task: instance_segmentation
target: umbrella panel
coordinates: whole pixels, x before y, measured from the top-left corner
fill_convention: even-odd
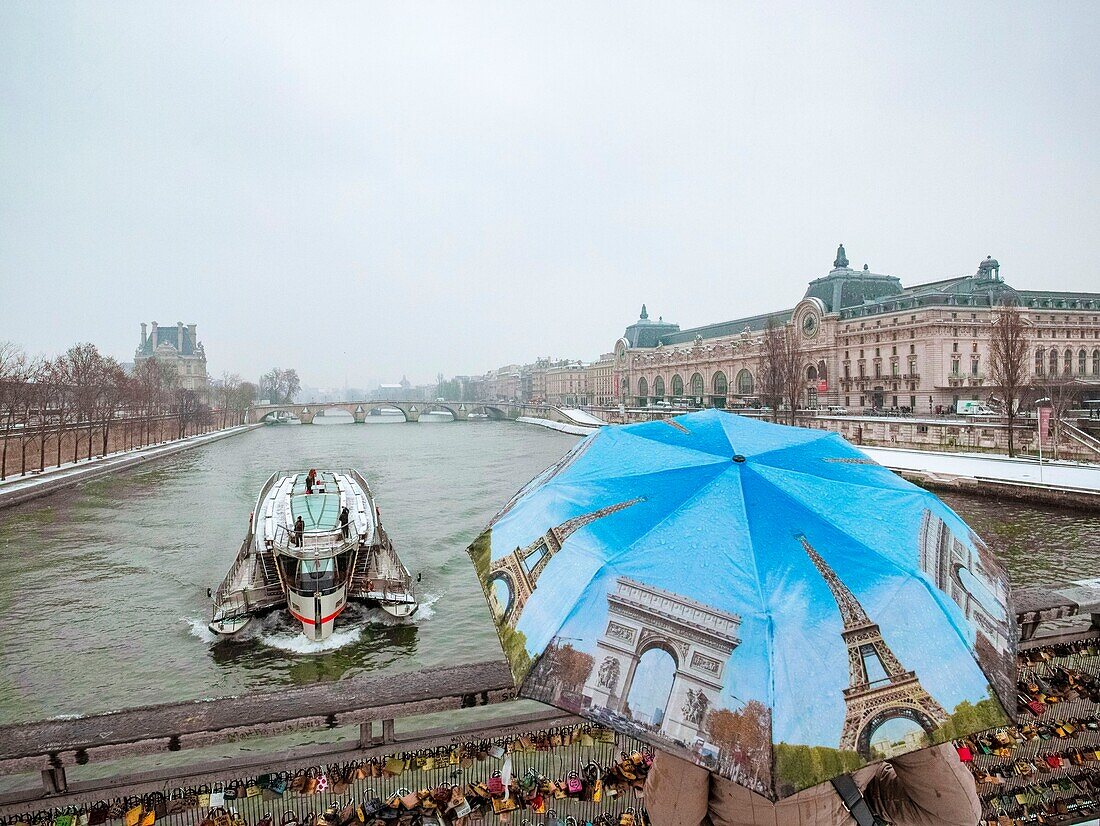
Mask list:
[[[574,711],[698,762],[769,797],[784,796],[874,760],[1003,723],[1008,719],[992,685],[1010,698],[1013,636],[1003,570],[963,522],[937,499],[873,463],[837,436],[771,425],[711,411],[664,422],[602,429],[520,492],[470,549],[523,695]],[[671,687],[661,708],[630,708],[631,691],[647,672],[642,658],[655,649],[667,653],[675,665]],[[634,696],[665,696],[654,689]]]

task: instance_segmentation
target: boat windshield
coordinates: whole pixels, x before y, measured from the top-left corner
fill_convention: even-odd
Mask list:
[[[321,559],[304,559],[300,561],[295,586],[295,590],[306,592],[326,591],[334,587],[336,583],[336,574],[335,559],[331,558]]]

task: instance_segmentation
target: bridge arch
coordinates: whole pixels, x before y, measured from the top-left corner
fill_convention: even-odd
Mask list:
[[[356,421],[355,414],[344,405],[330,405],[328,406],[319,406],[314,415],[313,423],[317,423],[318,419],[328,419],[339,420],[333,424],[354,424]]]
[[[875,732],[883,725],[891,720],[902,719],[915,723],[927,734],[930,742],[936,731],[936,726],[929,714],[915,706],[891,706],[880,710],[865,720],[857,736],[856,751],[867,760],[872,760],[871,739]]]

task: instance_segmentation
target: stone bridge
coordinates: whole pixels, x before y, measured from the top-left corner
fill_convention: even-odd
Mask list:
[[[469,421],[470,414],[483,415],[493,420],[515,420],[522,417],[542,418],[561,423],[575,425],[580,423],[560,408],[550,405],[455,401],[404,401],[373,400],[364,401],[276,404],[256,404],[249,409],[247,422],[258,423],[275,414],[285,414],[298,418],[302,424],[312,424],[317,416],[324,416],[327,411],[342,411],[351,415],[355,423],[365,423],[368,416],[377,416],[384,410],[396,410],[402,413],[406,422],[417,422],[422,414],[429,413],[446,412],[451,414],[455,422]]]

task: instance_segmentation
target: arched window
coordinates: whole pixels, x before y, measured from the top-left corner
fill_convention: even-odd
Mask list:
[[[1100,375],[1100,349],[1098,349],[1093,351],[1092,358],[1092,375],[1095,377]]]
[[[754,384],[752,375],[746,368],[739,371],[736,378],[737,394],[747,396],[752,395],[754,388]]]
[[[817,379],[817,370],[815,365],[811,365],[807,367],[806,373],[806,377],[807,381],[811,382],[815,382]]]
[[[638,396],[639,404],[643,406],[647,405],[648,401],[648,383],[645,377],[640,377],[638,383]]]
[[[702,375],[699,373],[694,373],[691,379],[691,396],[696,399],[701,399],[704,393],[704,381]]]
[[[622,397],[624,401],[627,401],[630,394],[630,383],[629,378],[623,378],[622,385]]]
[[[1087,374],[1087,363],[1088,355],[1085,349],[1081,349],[1078,354],[1078,374],[1083,376]]]
[[[1040,376],[1044,374],[1044,350],[1041,348],[1037,348],[1035,352],[1035,365],[1034,369],[1035,375]]]
[[[712,383],[713,387],[713,395],[725,397],[728,391],[728,383],[725,373],[719,370],[713,377]]]
[[[828,376],[827,375],[827,368],[825,363],[823,360],[818,363],[817,367],[818,379],[820,381],[826,381]]]
[[[678,374],[674,374],[671,381],[671,392],[674,397],[682,397],[684,394],[684,386],[682,377]]]
[[[1069,376],[1072,372],[1073,355],[1071,350],[1067,348],[1064,352],[1063,359],[1063,373]]]
[[[1056,348],[1052,348],[1049,355],[1049,374],[1052,376],[1057,376],[1058,372],[1058,352]]]
[[[663,377],[657,376],[654,381],[653,394],[657,400],[662,400],[665,395],[665,387]]]

